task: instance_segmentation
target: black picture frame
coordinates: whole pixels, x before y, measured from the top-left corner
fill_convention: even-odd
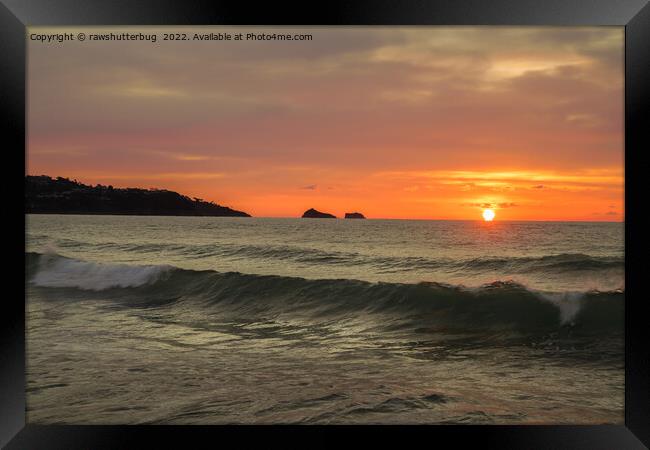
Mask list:
[[[352,431],[373,440],[406,444],[422,439],[433,445],[446,442],[455,446],[471,445],[492,448],[546,448],[605,449],[643,448],[650,445],[650,356],[644,285],[649,222],[641,204],[649,166],[646,152],[650,150],[648,137],[650,86],[650,7],[646,0],[455,0],[409,0],[342,0],[281,4],[274,2],[214,1],[124,0],[105,2],[98,0],[0,0],[0,107],[6,128],[2,142],[5,170],[2,178],[3,220],[12,234],[5,235],[5,287],[17,287],[3,296],[0,334],[0,445],[10,449],[53,448],[94,448],[190,447],[226,445],[226,436],[241,445],[261,437],[292,445],[341,444]],[[49,426],[25,425],[25,321],[24,286],[18,273],[24,270],[25,228],[24,201],[16,186],[24,186],[26,133],[25,124],[26,26],[47,25],[193,25],[492,25],[625,26],[625,262],[626,266],[625,343],[625,426],[376,426],[368,427],[346,426],[258,426]]]

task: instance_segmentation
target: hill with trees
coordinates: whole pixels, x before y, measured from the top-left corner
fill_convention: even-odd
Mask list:
[[[87,214],[130,215],[209,216],[251,217],[247,213],[198,198],[193,198],[171,191],[162,189],[116,188],[99,184],[95,186],[87,185],[62,177],[53,178],[43,175],[41,176],[26,176],[26,194],[25,203],[26,213],[55,214]]]

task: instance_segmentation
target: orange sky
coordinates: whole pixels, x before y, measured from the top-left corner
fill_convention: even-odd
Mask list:
[[[311,207],[338,215],[357,210],[370,218],[478,219],[484,207],[494,207],[498,220],[564,220],[623,221],[623,28],[513,27],[274,27],[110,28],[88,27],[70,29],[29,28],[29,32],[158,32],[158,42],[68,42],[57,44],[28,41],[28,174],[71,177],[86,183],[166,188],[243,210],[255,216],[295,217]],[[161,42],[162,32],[252,32],[313,33],[313,41]]]

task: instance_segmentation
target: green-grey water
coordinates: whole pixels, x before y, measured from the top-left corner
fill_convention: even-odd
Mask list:
[[[279,219],[241,218],[31,215],[27,216],[27,419],[40,423],[622,423],[624,383],[623,359],[624,263],[623,223],[598,223]]]

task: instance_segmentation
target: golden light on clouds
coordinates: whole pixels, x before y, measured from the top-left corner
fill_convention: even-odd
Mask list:
[[[485,209],[493,209],[501,220],[624,220],[623,187],[623,28],[610,27],[300,27],[279,27],[288,32],[313,33],[312,42],[156,42],[69,42],[55,46],[29,42],[27,167],[30,174],[72,177],[84,182],[172,189],[244,210],[256,216],[297,216],[310,207],[339,213],[356,209],[373,218],[474,219]],[[176,28],[149,27],[147,32],[214,31],[208,27]],[[236,33],[239,27],[220,27]]]

